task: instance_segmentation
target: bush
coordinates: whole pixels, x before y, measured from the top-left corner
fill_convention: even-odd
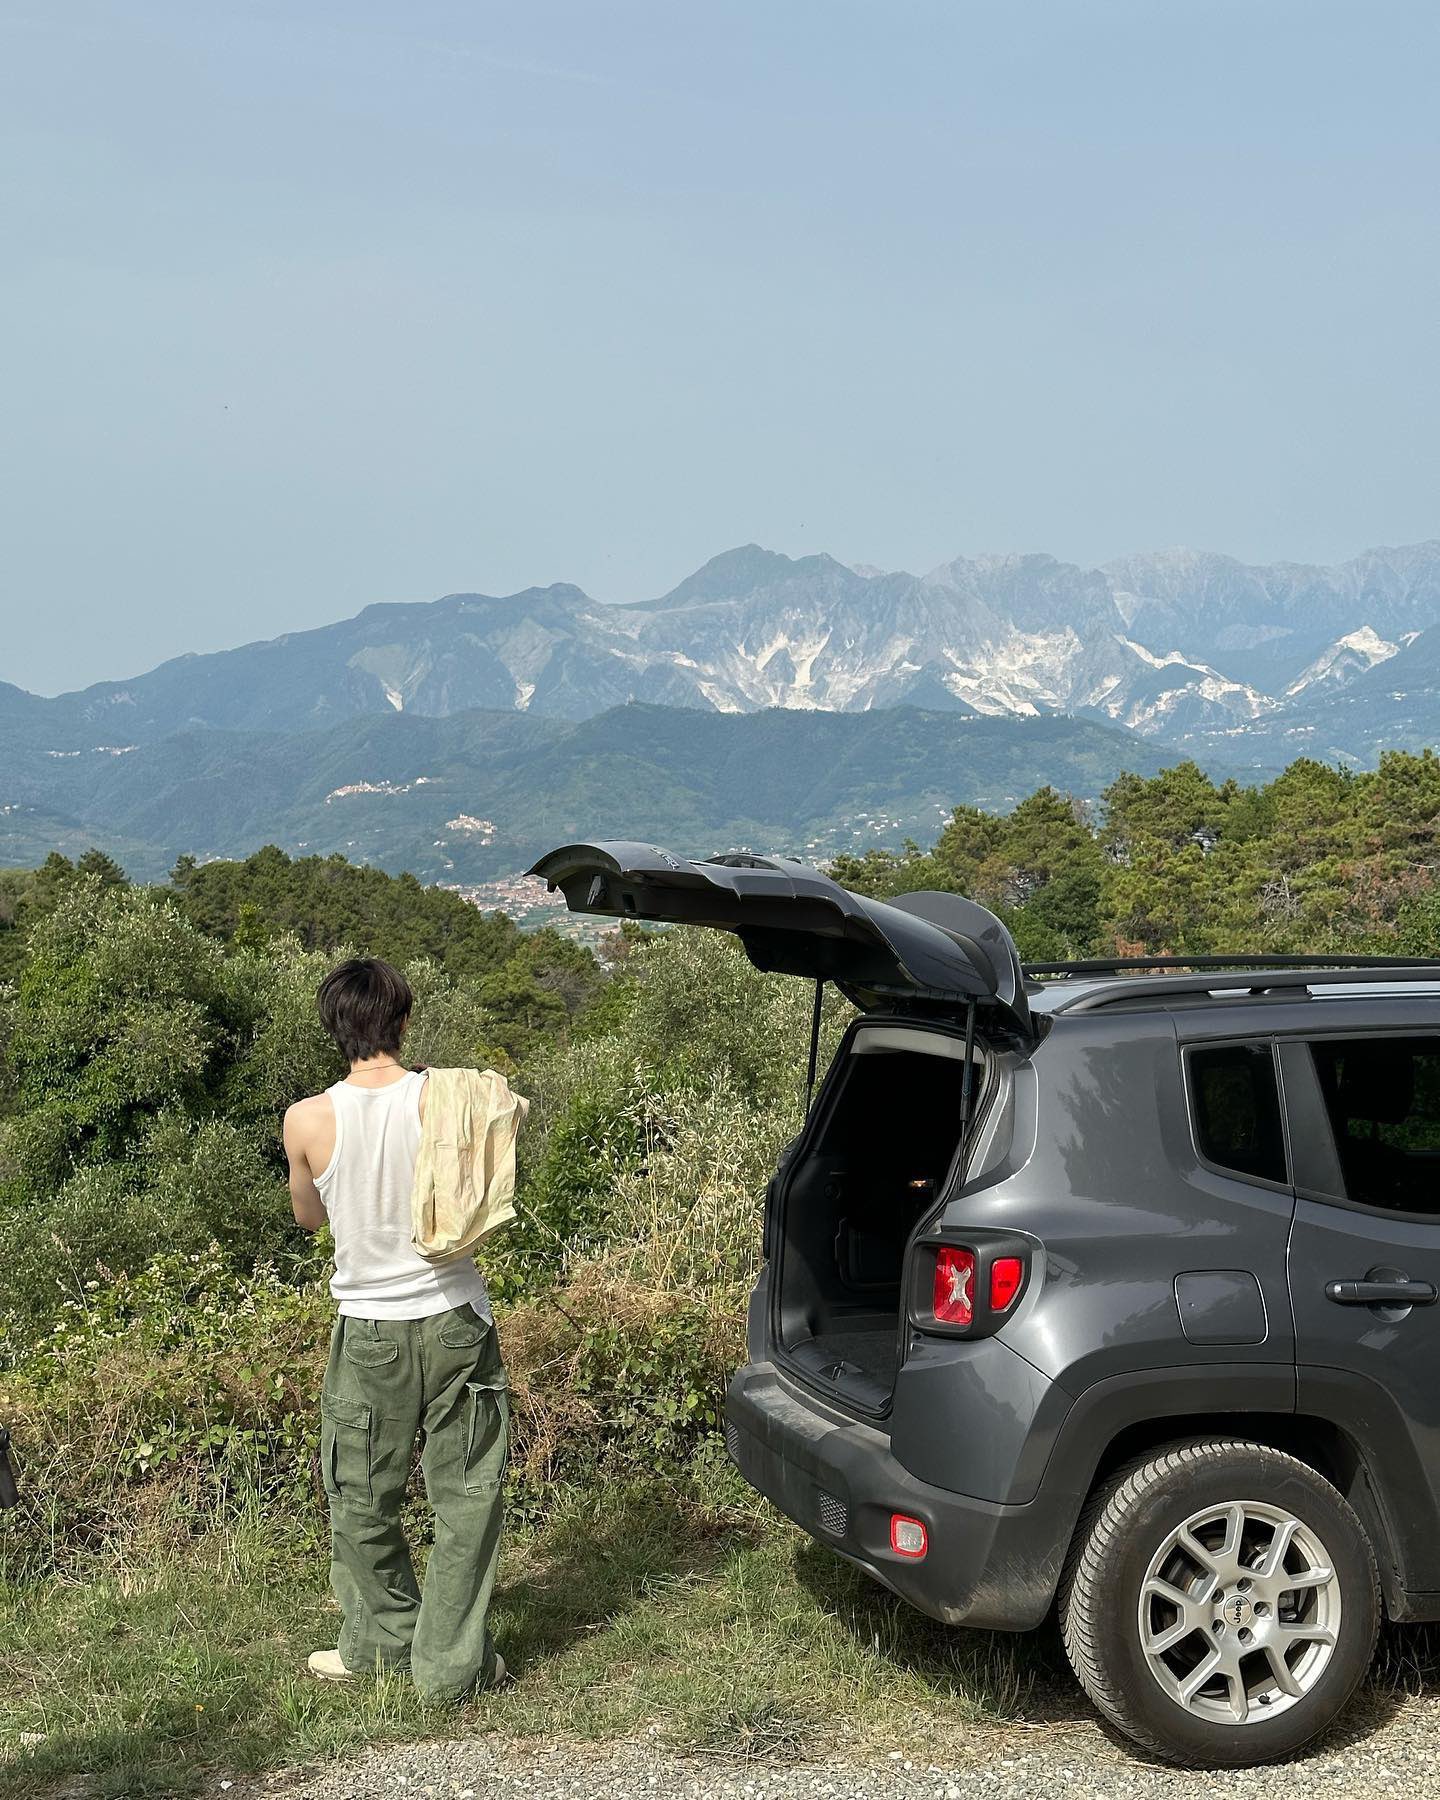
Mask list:
[[[520,1221],[481,1257],[495,1290],[513,1298],[565,1280],[576,1262],[605,1256],[643,1282],[703,1291],[752,1276],[758,1251],[762,1191],[782,1147],[801,1125],[812,996],[808,983],[756,971],[733,939],[719,933],[674,931],[650,935],[631,946],[606,1007],[609,1030],[552,1049],[525,1070],[524,1085],[533,1102],[517,1199]],[[829,989],[824,1018],[822,1068],[851,1009]]]
[[[524,1516],[543,1513],[558,1491],[618,1480],[682,1483],[716,1456],[724,1381],[742,1356],[746,1295],[758,1263],[763,1188],[783,1144],[799,1127],[810,1004],[805,984],[757,974],[728,939],[674,932],[645,943],[627,959],[607,1032],[552,1051],[524,1077],[536,1101],[524,1147],[519,1219],[484,1252],[514,1394],[511,1505]],[[311,1534],[324,1527],[315,1460],[319,1389],[333,1312],[322,1283],[323,1247],[296,1241],[259,1120],[201,1114],[174,1100],[154,1110],[133,1106],[126,1152],[83,1163],[59,1191],[49,1238],[36,1234],[30,1279],[47,1269],[52,1286],[24,1323],[12,1320],[8,1393],[29,1516],[5,1527],[10,1557],[30,1568],[78,1568],[90,1557],[189,1537],[259,1498]],[[227,974],[254,1008],[218,1078],[235,1111],[250,1094],[240,1072],[254,1058],[258,1093],[305,1069],[308,995],[315,958],[287,949],[260,965],[233,958]],[[440,1031],[472,1029],[455,988],[436,975]],[[37,1158],[48,1130],[74,1130],[68,1114],[53,1128],[44,1109],[21,1115]],[[838,1030],[846,1008],[837,998],[826,1015],[827,1038]],[[197,1235],[218,1220],[239,1239]],[[250,1266],[268,1242],[272,1260]]]
[[[155,1255],[139,1274],[85,1282],[79,1297],[63,1302],[48,1335],[21,1352],[6,1385],[7,1421],[13,1428],[24,1507],[4,1517],[5,1570],[12,1580],[65,1569],[96,1555],[163,1555],[166,1544],[202,1533],[244,1494],[319,1526],[314,1462],[318,1441],[318,1393],[330,1307],[316,1283],[297,1286],[265,1267],[242,1277],[214,1246],[204,1252]]]
[[[87,1278],[140,1272],[152,1255],[221,1245],[238,1270],[295,1253],[296,1237],[285,1192],[279,1123],[290,1102],[339,1078],[345,1066],[315,1015],[314,992],[334,954],[304,950],[292,939],[230,953],[185,921],[164,896],[91,878],[76,878],[34,930],[20,983],[0,997],[0,1036],[8,1078],[8,1115],[0,1120],[0,1207],[6,1212],[8,1255],[0,1272],[0,1324],[14,1340],[54,1317],[63,1299],[78,1297]],[[431,961],[406,969],[417,997],[410,1047],[421,1062],[511,1064],[494,1045],[493,1021],[476,983],[453,980]]]
[[[76,1579],[95,1558],[155,1561],[261,1505],[305,1538],[323,1539],[325,1515],[318,1465],[319,1396],[334,1312],[321,1280],[297,1283],[267,1266],[241,1274],[216,1245],[202,1252],[154,1257],[140,1274],[87,1283],[78,1299],[64,1301],[48,1335],[19,1354],[6,1384],[6,1420],[13,1429],[24,1506],[0,1517],[0,1574],[15,1582],[57,1574]],[[743,1313],[655,1290],[594,1265],[578,1267],[566,1286],[497,1313],[513,1391],[509,1506],[519,1517],[540,1517],[554,1504],[559,1487],[588,1487],[620,1478],[682,1483],[698,1451],[718,1433],[723,1384],[741,1349]]]

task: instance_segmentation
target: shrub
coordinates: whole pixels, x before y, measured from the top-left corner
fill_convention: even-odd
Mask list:
[[[141,1273],[85,1283],[79,1298],[64,1301],[47,1336],[22,1351],[6,1383],[6,1421],[13,1429],[24,1505],[0,1518],[0,1572],[12,1580],[79,1575],[94,1558],[154,1560],[260,1504],[308,1539],[324,1536],[324,1505],[318,1470],[319,1395],[334,1310],[319,1279],[297,1282],[266,1266],[243,1274],[215,1247],[154,1257]],[[680,1483],[706,1441],[717,1435],[724,1381],[740,1353],[743,1311],[694,1303],[684,1294],[646,1288],[599,1265],[581,1265],[565,1287],[497,1311],[513,1392],[510,1506],[520,1516],[539,1517],[555,1502],[558,1483],[573,1488],[619,1478]]]
[[[733,940],[720,933],[675,931],[650,935],[631,948],[606,1007],[609,1029],[554,1048],[525,1070],[523,1087],[532,1099],[517,1200],[520,1220],[481,1257],[495,1290],[511,1298],[563,1281],[576,1263],[612,1252],[615,1263],[646,1283],[698,1283],[702,1290],[751,1276],[758,1251],[761,1196],[780,1149],[801,1125],[812,994],[809,984],[756,971]],[[831,1053],[850,1007],[830,990],[824,1017],[823,1061]]]
[[[514,1395],[511,1503],[522,1514],[539,1515],[566,1488],[619,1479],[679,1483],[715,1458],[724,1381],[742,1355],[746,1292],[758,1262],[762,1189],[782,1145],[798,1128],[809,1009],[804,985],[757,974],[730,942],[672,933],[630,957],[607,1032],[553,1051],[524,1077],[535,1096],[534,1133],[525,1142],[520,1220],[485,1249]],[[27,1278],[53,1283],[25,1321],[12,1321],[6,1405],[15,1428],[27,1508],[3,1528],[12,1566],[60,1569],[188,1536],[258,1497],[308,1534],[324,1526],[315,1465],[318,1395],[333,1312],[323,1287],[323,1247],[296,1241],[260,1122],[170,1105],[134,1109],[127,1152],[79,1166],[54,1200],[51,1238],[37,1234]],[[228,976],[253,1008],[221,1081],[252,1060],[261,1094],[304,1066],[312,958],[287,949],[242,980],[234,958]],[[447,984],[442,1029],[472,1029],[476,1019]],[[22,1116],[37,1145],[47,1132],[45,1108]],[[241,1240],[199,1235],[218,1219]],[[832,1037],[846,1009],[834,1001],[825,1024]],[[741,1054],[745,1023],[757,1041]],[[268,1243],[272,1260],[249,1266]]]
[[[5,1386],[8,1420],[14,1432],[24,1507],[4,1519],[5,1568],[12,1578],[63,1569],[91,1555],[163,1553],[164,1542],[200,1533],[243,1494],[260,1497],[297,1518],[319,1524],[313,1465],[318,1438],[318,1391],[330,1308],[315,1282],[297,1286],[265,1267],[242,1277],[215,1246],[203,1252],[155,1255],[139,1274],[85,1282],[79,1297],[63,1302],[47,1336],[23,1349]]]
[[[295,1235],[285,1191],[279,1125],[286,1105],[338,1078],[345,1066],[317,1020],[313,992],[334,958],[330,951],[304,951],[293,938],[230,953],[187,922],[164,896],[91,878],[75,878],[34,929],[23,978],[0,1001],[0,1031],[10,1088],[9,1115],[0,1120],[0,1194],[10,1252],[0,1270],[0,1323],[15,1337],[45,1322],[91,1278],[139,1272],[157,1252],[198,1252],[216,1240],[239,1269],[294,1253]],[[406,970],[417,996],[410,1048],[421,1062],[510,1064],[493,1042],[492,1019],[476,983],[451,979],[433,962],[419,961]]]

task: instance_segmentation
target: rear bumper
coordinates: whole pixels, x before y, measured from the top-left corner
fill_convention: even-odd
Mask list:
[[[894,1459],[887,1434],[873,1426],[830,1413],[796,1393],[769,1362],[757,1362],[740,1369],[730,1382],[726,1411],[726,1440],[730,1455],[746,1479],[795,1522],[923,1612],[948,1623],[1003,1630],[1031,1630],[1043,1620],[1053,1599],[1075,1515],[1072,1495],[1048,1497],[1043,1487],[1030,1504],[1008,1505],[961,1496],[918,1480]],[[919,1519],[926,1525],[929,1547],[924,1559],[903,1558],[890,1548],[890,1519],[897,1511]]]

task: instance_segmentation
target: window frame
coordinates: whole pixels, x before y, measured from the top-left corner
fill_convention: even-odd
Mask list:
[[[1332,1122],[1310,1048],[1316,1042],[1350,1042],[1395,1038],[1440,1040],[1440,1028],[1412,1025],[1401,1027],[1355,1027],[1297,1032],[1281,1040],[1278,1045],[1285,1111],[1303,1127],[1290,1135],[1298,1148],[1289,1161],[1295,1190],[1299,1197],[1366,1216],[1434,1227],[1440,1225],[1440,1207],[1426,1212],[1371,1205],[1347,1195]]]
[[[1275,1036],[1251,1032],[1192,1041],[1181,1046],[1182,1082],[1191,1145],[1199,1166],[1224,1178],[1268,1191],[1290,1195],[1295,1192],[1295,1158],[1292,1144],[1283,1069]],[[1194,1055],[1237,1047],[1254,1050],[1269,1050],[1286,1175],[1282,1181],[1255,1174],[1215,1161],[1204,1153],[1198,1116],[1196,1083],[1190,1064]]]

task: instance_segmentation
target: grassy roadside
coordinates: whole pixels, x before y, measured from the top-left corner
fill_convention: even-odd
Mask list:
[[[335,1640],[323,1549],[301,1526],[248,1515],[196,1536],[183,1554],[111,1559],[87,1581],[59,1578],[0,1590],[0,1800],[66,1795],[106,1800],[213,1793],[218,1779],[345,1756],[369,1745],[476,1735],[604,1740],[652,1730],[670,1747],[733,1759],[826,1756],[949,1745],[1008,1722],[1054,1723],[1094,1718],[1066,1669],[1053,1628],[1027,1637],[949,1630],[922,1618],[817,1544],[749,1501],[721,1469],[701,1493],[651,1486],[561,1497],[543,1525],[512,1531],[497,1592],[494,1629],[518,1680],[460,1710],[423,1706],[403,1678],[324,1685],[303,1674],[305,1653]],[[1367,1693],[1340,1731],[1364,1739],[1406,1695],[1434,1694],[1440,1686],[1440,1629],[1388,1628]]]
[[[673,1744],[738,1755],[795,1754],[814,1744],[901,1745],[924,1717],[952,1731],[987,1719],[1079,1713],[1049,1641],[946,1631],[912,1613],[825,1551],[745,1502],[719,1470],[707,1504],[694,1492],[631,1489],[563,1500],[543,1525],[511,1536],[496,1602],[495,1633],[520,1679],[460,1712],[423,1707],[402,1679],[329,1687],[303,1675],[304,1653],[335,1640],[322,1547],[282,1522],[246,1517],[197,1538],[185,1554],[128,1568],[121,1558],[84,1585],[56,1580],[0,1595],[0,1796],[34,1796],[89,1776],[86,1792],[109,1796],[197,1794],[215,1776],[326,1758],[370,1743],[485,1731],[611,1737],[654,1725]]]

